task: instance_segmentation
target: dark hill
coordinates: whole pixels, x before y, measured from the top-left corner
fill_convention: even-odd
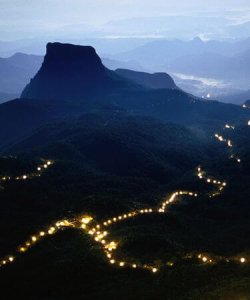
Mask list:
[[[207,152],[211,154],[206,139],[198,138],[189,130],[182,126],[169,123],[165,124],[150,118],[144,117],[131,117],[121,111],[114,114],[111,112],[106,112],[101,114],[87,114],[76,120],[72,121],[51,124],[43,127],[35,132],[29,137],[18,143],[8,150],[12,153],[16,153],[20,152],[32,153],[31,157],[50,157],[51,159],[75,162],[79,166],[100,172],[104,172],[118,176],[130,176],[147,177],[158,182],[167,182],[173,178],[193,168],[203,160],[208,158]]]
[[[132,80],[141,85],[154,89],[177,89],[177,87],[173,79],[166,73],[156,73],[150,74],[150,73],[134,71],[126,69],[117,69],[116,72],[118,74],[125,78]]]
[[[47,43],[47,51],[42,66],[36,75],[25,88],[21,96],[22,98],[37,99],[80,99],[85,97],[91,93],[102,93],[121,88],[129,87],[130,83],[123,79],[115,73],[105,68],[95,50],[95,49],[89,46],[78,46],[69,44],[53,43]]]

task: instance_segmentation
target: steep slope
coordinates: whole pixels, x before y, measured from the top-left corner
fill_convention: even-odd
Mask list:
[[[139,84],[153,89],[177,89],[177,87],[174,81],[168,74],[164,73],[156,73],[150,74],[150,73],[134,71],[126,69],[118,69],[117,68],[116,73],[123,77],[128,79],[134,81]]]

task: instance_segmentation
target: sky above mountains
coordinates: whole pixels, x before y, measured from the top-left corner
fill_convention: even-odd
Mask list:
[[[0,0],[0,40],[6,40],[28,38],[51,34],[60,35],[81,34],[96,35],[104,30],[103,36],[117,34],[110,29],[112,22],[126,19],[171,16],[181,16],[198,17],[203,16],[217,18],[226,18],[228,24],[240,24],[250,20],[250,5],[249,0],[225,0],[221,1],[213,0],[208,1],[190,0],[184,0],[180,1],[172,0],[157,0],[153,1],[145,0],[83,0],[39,0]],[[122,34],[126,34],[126,21],[121,27]],[[149,32],[157,36],[157,29],[155,33]],[[142,30],[141,35],[146,35]],[[141,32],[137,30],[137,36]],[[160,22],[157,26],[160,26]]]

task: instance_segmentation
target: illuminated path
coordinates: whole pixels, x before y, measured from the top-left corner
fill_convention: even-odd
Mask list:
[[[100,244],[102,250],[108,261],[111,265],[115,265],[122,268],[127,267],[135,269],[145,269],[155,273],[159,271],[162,266],[173,266],[174,262],[168,262],[162,265],[142,264],[139,262],[132,259],[128,261],[119,259],[116,258],[116,251],[119,246],[119,241],[112,240],[110,228],[116,224],[124,221],[128,219],[132,219],[142,215],[157,214],[164,214],[169,206],[176,202],[181,197],[199,197],[196,192],[178,190],[174,192],[157,207],[149,207],[142,209],[132,211],[111,217],[108,219],[98,223],[90,216],[86,215],[81,216],[68,220],[66,219],[57,221],[47,228],[33,235],[25,242],[16,249],[15,253],[7,256],[0,260],[0,266],[4,266],[14,262],[18,255],[29,250],[33,246],[46,237],[54,235],[61,230],[69,227],[81,230],[92,238],[94,242]],[[235,256],[237,257],[225,257],[199,253],[188,254],[181,260],[191,259],[195,259],[205,264],[214,264],[220,261],[227,261],[225,262],[235,261],[244,264],[248,262],[245,257]],[[196,174],[198,178],[215,187],[215,191],[210,193],[208,197],[214,197],[222,192],[228,184],[225,181],[216,179],[211,176],[207,176],[202,167],[197,167]],[[38,166],[36,172],[29,174],[13,178],[9,177],[4,177],[0,178],[0,182],[13,179],[16,180],[24,180],[33,178],[41,175],[53,162],[51,161],[45,161],[42,165]],[[231,141],[218,134],[214,136],[221,142],[225,142],[230,149],[234,146]],[[224,128],[234,130],[234,126],[226,124]],[[242,162],[238,157],[237,162]]]
[[[45,171],[53,164],[53,161],[49,160],[42,160],[42,164],[38,165],[36,169],[34,172],[14,177],[8,176],[0,176],[0,183],[3,182],[14,180],[23,180],[32,179],[36,177],[40,177],[43,173]]]

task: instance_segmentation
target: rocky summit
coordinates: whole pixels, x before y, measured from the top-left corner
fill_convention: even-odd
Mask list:
[[[100,58],[93,47],[58,43],[48,43],[46,53],[43,64],[38,72],[35,76],[25,88],[22,93],[21,98],[38,99],[80,99],[89,94],[97,93],[96,87],[103,92],[117,88],[125,87],[127,83],[124,79],[120,78],[116,73],[105,68]]]

